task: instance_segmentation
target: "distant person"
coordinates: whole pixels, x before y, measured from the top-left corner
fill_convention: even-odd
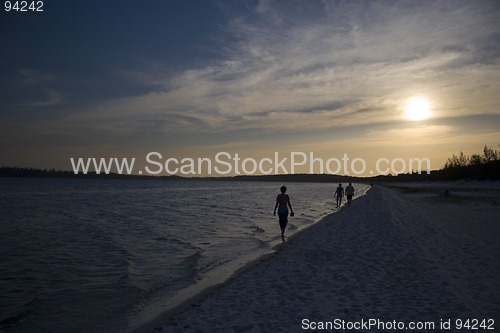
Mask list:
[[[343,196],[344,196],[344,188],[343,188],[341,183],[340,183],[335,192],[334,197],[336,197],[336,201],[337,205],[336,208],[340,208]]]
[[[276,216],[276,211],[278,208],[278,214],[281,231],[281,236],[284,240],[284,233],[287,225],[288,219],[288,206],[290,209],[290,216],[293,217],[294,213],[291,205],[289,196],[286,193],[287,189],[284,185],[280,189],[281,193],[277,195],[276,202],[273,215]]]
[[[352,183],[348,183],[350,184],[345,188],[345,194],[348,202],[348,206],[351,206],[351,202],[355,191],[353,185],[352,187]]]

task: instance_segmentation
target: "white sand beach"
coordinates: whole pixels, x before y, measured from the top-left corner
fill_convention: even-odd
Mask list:
[[[376,185],[364,196],[354,201],[352,207],[347,207],[312,226],[284,244],[275,254],[240,274],[181,311],[166,313],[142,332],[283,332],[330,331],[348,332],[363,331],[400,331],[416,325],[425,324],[419,331],[461,331],[459,325],[477,326],[477,332],[487,328],[500,329],[500,188],[497,181],[477,184],[437,183],[421,185],[399,184],[388,187]]]

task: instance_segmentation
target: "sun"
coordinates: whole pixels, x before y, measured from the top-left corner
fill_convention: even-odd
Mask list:
[[[423,120],[428,118],[432,116],[430,109],[428,101],[424,98],[420,97],[413,97],[408,100],[406,104],[405,113],[405,118],[409,120],[418,121]]]

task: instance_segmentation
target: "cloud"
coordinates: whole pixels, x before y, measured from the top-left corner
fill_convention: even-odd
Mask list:
[[[223,49],[221,59],[204,65],[176,71],[162,69],[170,66],[156,64],[144,72],[126,70],[119,73],[124,78],[141,82],[153,91],[142,95],[111,100],[66,114],[56,126],[71,128],[78,127],[120,135],[154,131],[166,134],[190,132],[197,133],[236,131],[246,129],[275,130],[331,128],[400,121],[405,99],[415,94],[426,96],[435,108],[434,115],[446,117],[500,112],[492,107],[499,104],[498,85],[500,79],[498,7],[495,3],[486,1],[479,5],[464,1],[405,1],[388,3],[383,1],[258,1],[256,6],[243,10],[224,3],[228,19],[223,30],[229,32],[231,42]],[[46,102],[58,101],[54,93]]]
[[[25,86],[29,86],[37,84],[49,82],[54,80],[54,77],[50,74],[30,69],[22,68],[24,69],[20,69],[16,72],[21,75],[21,80],[20,78],[19,84]]]
[[[9,114],[9,118],[13,117],[13,112],[8,113],[8,109],[19,111],[26,108],[54,106],[60,104],[64,101],[64,94],[59,91],[59,89],[54,88],[56,79],[52,74],[46,72],[25,68],[16,70],[13,77],[0,79],[0,85],[2,85],[4,95],[0,104],[3,114]]]
[[[500,27],[493,23],[498,14],[486,6],[473,6],[466,2],[404,2],[388,5],[384,2],[324,2],[324,6],[316,8],[317,2],[286,3],[261,0],[253,11],[231,17],[227,29],[236,41],[225,48],[226,56],[221,61],[199,68],[194,68],[171,75],[165,82],[165,90],[135,99],[144,108],[141,112],[167,118],[180,131],[187,130],[178,119],[192,119],[194,128],[199,124],[208,131],[243,128],[308,128],[344,126],[398,120],[403,101],[414,93],[427,93],[439,100],[439,94],[457,96],[475,90],[476,85],[469,79],[483,77],[490,87],[488,93],[474,93],[472,97],[497,103],[499,98],[491,93],[500,78],[498,57],[491,57],[496,52],[489,52],[486,60],[481,57],[484,44],[499,48],[487,38],[500,33]],[[459,114],[492,112],[483,108],[465,109]],[[452,108],[453,103],[442,103],[442,109]],[[393,99],[391,106],[381,102]],[[123,110],[119,101],[115,109]],[[335,108],[330,105],[342,105]]]
[[[57,105],[60,104],[64,101],[64,95],[59,92],[52,89],[43,89],[43,91],[45,95],[42,99],[32,102],[26,103],[23,105],[32,106],[44,106],[44,107]]]

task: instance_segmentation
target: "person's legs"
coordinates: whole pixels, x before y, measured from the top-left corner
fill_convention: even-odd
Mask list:
[[[283,239],[284,235],[284,234],[288,220],[287,221],[288,214],[288,210],[286,207],[282,208],[280,207],[278,210],[279,222],[281,230],[281,236]]]

